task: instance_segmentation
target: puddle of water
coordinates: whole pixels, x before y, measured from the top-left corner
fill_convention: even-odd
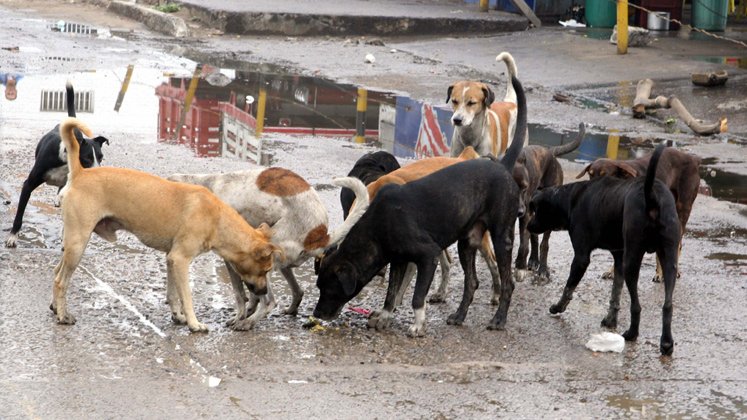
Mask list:
[[[747,176],[733,173],[710,167],[703,163],[700,168],[700,176],[707,184],[711,190],[712,196],[721,200],[725,200],[742,204],[747,204]]]
[[[737,267],[738,266],[747,266],[747,255],[730,253],[726,252],[718,252],[707,255],[705,258],[715,260],[724,261],[724,265]]]
[[[698,56],[694,59],[701,61],[718,64],[723,64],[732,67],[738,68],[747,69],[747,56]]]

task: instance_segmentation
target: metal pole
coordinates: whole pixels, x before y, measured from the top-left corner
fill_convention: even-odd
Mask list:
[[[489,8],[489,0],[480,0],[479,3],[479,11],[482,12],[488,12]]]
[[[365,122],[367,106],[367,90],[363,88],[358,88],[357,94],[356,113],[356,134],[354,138],[354,142],[359,143],[365,143]]]
[[[257,106],[257,112],[255,133],[257,137],[261,136],[263,132],[264,124],[267,95],[266,83],[265,82],[264,75],[260,74],[259,89],[259,94]]]
[[[617,50],[618,54],[627,54],[628,44],[628,0],[617,0]]]
[[[180,117],[178,125],[175,131],[175,135],[173,140],[177,141],[181,135],[182,129],[186,121],[186,116],[191,106],[202,70],[202,64],[197,64],[195,69],[189,86],[185,97],[185,101]]]
[[[134,68],[134,65],[130,64],[127,68],[126,74],[124,79],[119,93],[115,105],[114,110],[118,112],[120,108],[127,90],[129,85]]]

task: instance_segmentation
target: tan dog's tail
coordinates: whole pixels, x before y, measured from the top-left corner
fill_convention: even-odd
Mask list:
[[[334,178],[333,184],[351,189],[355,195],[355,200],[348,216],[343,223],[334,229],[330,234],[330,238],[327,247],[334,246],[340,243],[345,237],[356,222],[360,219],[367,209],[369,205],[369,196],[367,188],[358,178],[352,177],[344,177],[340,178]]]
[[[81,121],[75,118],[66,118],[60,125],[59,129],[62,142],[66,149],[67,157],[67,162],[69,170],[68,179],[68,183],[78,175],[83,169],[79,159],[80,147],[74,133],[74,129],[78,129],[85,135],[92,138],[93,134],[89,127]]]
[[[504,102],[517,103],[517,96],[515,90],[512,85],[511,81],[513,77],[518,77],[518,70],[516,65],[514,59],[510,53],[506,52],[502,52],[496,57],[496,61],[502,61],[506,64],[508,72],[507,81],[508,79],[506,94],[504,98]]]

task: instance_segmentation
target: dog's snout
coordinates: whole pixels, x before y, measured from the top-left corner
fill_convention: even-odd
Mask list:
[[[455,126],[461,126],[463,121],[464,120],[460,117],[456,117],[456,116],[452,118],[452,122],[453,122]]]

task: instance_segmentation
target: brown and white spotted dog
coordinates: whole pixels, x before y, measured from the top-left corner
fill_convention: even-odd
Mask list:
[[[459,155],[465,147],[472,146],[480,156],[492,155],[499,158],[504,155],[514,135],[517,114],[516,93],[511,84],[512,77],[518,76],[518,71],[513,57],[507,52],[502,52],[496,57],[496,61],[502,61],[506,64],[508,71],[508,81],[506,94],[502,102],[494,102],[496,96],[487,84],[473,81],[460,81],[450,86],[447,91],[447,103],[451,103],[454,112],[451,120],[454,127],[450,154],[453,158]]]
[[[328,216],[327,211],[317,193],[302,177],[287,169],[274,167],[253,169],[222,174],[177,174],[170,176],[170,180],[205,186],[230,206],[237,210],[250,225],[255,226],[266,223],[272,227],[271,242],[282,250],[283,255],[276,258],[275,265],[287,281],[292,292],[292,302],[284,312],[296,316],[303,293],[291,269],[300,265],[309,258],[321,256],[325,249],[340,242],[367,209],[369,201],[366,187],[359,179],[352,177],[338,178],[332,181],[336,185],[349,188],[356,194],[356,202],[348,218],[332,231],[328,231]],[[227,265],[235,293],[237,313],[228,323],[236,330],[249,330],[277,305],[268,284],[268,293],[260,298],[252,294],[249,300],[242,284],[234,271]]]

